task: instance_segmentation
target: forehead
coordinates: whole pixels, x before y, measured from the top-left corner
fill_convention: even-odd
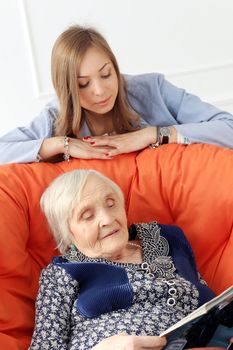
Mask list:
[[[80,199],[80,203],[94,202],[99,198],[104,198],[109,195],[112,194],[112,195],[116,195],[116,194],[115,190],[111,187],[109,183],[105,182],[104,179],[102,179],[95,175],[90,175],[87,180],[86,184],[85,184],[81,193]]]
[[[88,48],[81,61],[79,71],[79,75],[82,76],[90,75],[93,72],[95,72],[100,69],[106,64],[107,64],[106,67],[110,65],[107,63],[111,63],[109,56],[104,52],[100,49],[98,49],[94,47],[89,47],[91,48]]]

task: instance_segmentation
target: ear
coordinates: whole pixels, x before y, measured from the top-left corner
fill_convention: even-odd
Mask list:
[[[70,233],[72,237],[75,235],[75,225],[74,212],[72,215],[68,220],[68,226]]]
[[[70,247],[73,249],[74,246],[76,251],[77,244],[77,241],[75,237],[75,235],[70,226],[69,224],[70,237],[69,235],[70,245]]]
[[[68,228],[69,226],[70,236],[71,241],[73,241],[73,240],[75,237],[74,228],[71,221],[70,223],[69,221]]]

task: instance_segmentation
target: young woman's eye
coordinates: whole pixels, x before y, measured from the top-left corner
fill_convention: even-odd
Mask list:
[[[111,75],[111,73],[110,73],[100,76],[104,79],[106,79],[110,77]]]
[[[79,88],[81,89],[87,87],[89,84],[89,82],[88,82],[84,84],[80,84],[79,82]]]

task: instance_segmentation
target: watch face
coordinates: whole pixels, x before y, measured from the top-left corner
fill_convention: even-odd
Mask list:
[[[170,130],[169,127],[162,127],[161,126],[160,131],[161,136],[168,136],[169,138],[170,134]]]

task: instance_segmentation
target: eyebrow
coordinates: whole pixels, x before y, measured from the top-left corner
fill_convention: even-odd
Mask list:
[[[112,62],[107,62],[97,71],[100,72],[107,66],[107,65],[111,63]],[[79,74],[78,78],[87,78],[90,76],[80,76]]]

